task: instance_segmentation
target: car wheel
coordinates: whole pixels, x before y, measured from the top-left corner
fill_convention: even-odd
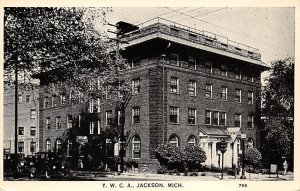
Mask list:
[[[48,170],[46,170],[45,173],[45,177],[48,179],[52,178],[51,177]]]

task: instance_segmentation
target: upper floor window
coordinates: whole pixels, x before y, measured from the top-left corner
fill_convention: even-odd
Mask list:
[[[20,95],[22,94],[18,95],[18,103],[22,103],[22,95]]]
[[[210,62],[206,62],[205,65],[205,71],[208,73],[213,73],[212,64],[212,62],[208,61]]]
[[[219,115],[219,125],[222,126],[226,126],[227,114],[226,112],[220,112]]]
[[[51,142],[48,138],[48,140],[46,140],[46,151],[49,152],[51,151]]]
[[[30,142],[30,151],[31,153],[35,152],[36,148],[36,142]]]
[[[75,92],[71,90],[69,94],[69,97],[71,105],[74,105],[76,101],[75,94]]]
[[[195,125],[196,123],[196,112],[197,114],[196,109],[188,108],[188,124],[192,124]]]
[[[61,129],[61,117],[56,117],[56,129]]]
[[[235,101],[241,103],[241,89],[235,89]]]
[[[52,107],[56,107],[57,105],[56,98],[58,97],[56,95],[52,95],[51,101],[51,105]]]
[[[219,123],[219,112],[217,111],[213,111],[212,114],[212,125],[218,125]]]
[[[189,56],[188,64],[188,68],[191,69],[197,70],[195,69],[197,69],[196,66],[196,58],[192,56]]]
[[[101,130],[101,127],[100,120],[96,120],[98,121],[94,121],[90,122],[90,131],[89,129],[90,133],[91,134],[100,134]]]
[[[178,124],[179,122],[179,107],[172,107],[171,105],[170,110],[170,119],[169,117],[170,123],[174,123]]]
[[[212,112],[208,110],[206,110],[205,113],[205,124],[207,125],[211,125],[211,114]]]
[[[247,124],[248,128],[254,128],[254,117],[251,115],[249,115],[248,118],[248,123]]]
[[[132,109],[132,123],[140,123],[140,107],[135,107],[133,108]]]
[[[25,100],[26,103],[30,103],[30,95],[26,95]]]
[[[31,109],[30,112],[30,119],[36,119],[36,109]]]
[[[180,66],[179,58],[179,54],[177,54],[171,53],[170,56],[170,63],[171,65],[175,65]]]
[[[91,98],[89,101],[89,112],[92,113],[96,113],[101,111],[100,104],[100,98],[96,98],[98,99]]]
[[[137,79],[133,79],[132,82],[132,94],[139,94],[140,92],[140,78],[135,78]]]
[[[221,97],[222,100],[227,100],[227,87],[223,86],[220,88],[222,88]]]
[[[189,96],[196,96],[196,81],[192,80],[189,80],[188,91],[189,92]]]
[[[46,97],[44,97],[44,108],[48,108],[49,106],[49,99],[46,95]]]
[[[106,111],[106,124],[107,126],[112,124],[112,110],[108,110],[110,111]]]
[[[18,127],[18,135],[24,135],[24,127]]]
[[[18,142],[18,152],[24,152],[24,143],[25,142],[22,141]]]
[[[248,104],[252,104],[251,105],[254,103],[254,99],[253,92],[252,91],[248,91]]]
[[[32,136],[36,136],[36,127],[30,127],[30,135]]]
[[[170,92],[173,93],[179,93],[179,79],[176,77],[171,77]]]
[[[212,84],[208,84],[207,82],[206,86],[205,91],[206,89],[205,93],[205,97],[208,98],[212,99]]]
[[[46,118],[46,125],[47,129],[50,129],[51,128],[50,117],[48,118]]]
[[[241,79],[241,68],[239,67],[235,67],[235,78],[237,79]]]
[[[241,114],[235,114],[234,118],[235,122],[235,127],[241,127]]]
[[[132,139],[132,158],[137,159],[141,158],[141,142],[139,137],[138,136],[134,136]]]
[[[221,64],[221,76],[227,76],[227,65],[225,64]]]
[[[72,128],[73,123],[72,116],[73,115],[68,115],[67,118],[67,128]]]
[[[66,95],[65,94],[61,94],[60,96],[61,100],[60,98],[61,102],[60,105],[65,105],[66,101]]]

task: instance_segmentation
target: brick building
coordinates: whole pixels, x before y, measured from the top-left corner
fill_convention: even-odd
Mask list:
[[[38,128],[39,130],[38,121],[38,110],[39,106],[38,97],[38,91],[35,87],[34,89],[21,85],[19,86],[18,95],[18,141],[17,152],[26,156],[35,154],[38,150]],[[5,87],[4,92],[4,101],[3,99],[4,106],[4,113],[3,118],[4,120],[3,125],[4,129],[3,144],[4,153],[14,153],[15,137],[14,139],[15,133],[15,92],[14,88]]]
[[[120,77],[130,76],[132,83],[130,98],[126,103],[125,114],[125,126],[124,131],[127,136],[126,147],[126,158],[141,164],[146,164],[154,168],[157,164],[154,153],[158,145],[169,142],[182,148],[189,144],[199,144],[205,151],[207,156],[206,165],[220,166],[220,152],[216,144],[224,138],[228,143],[224,166],[238,165],[238,156],[241,144],[241,133],[246,134],[246,147],[259,147],[259,139],[257,127],[259,117],[261,74],[267,67],[261,60],[261,56],[257,49],[232,41],[224,37],[204,31],[200,31],[161,19],[157,19],[143,24],[141,28],[122,22],[118,23],[118,30],[124,33],[120,40],[128,43],[120,45],[120,52],[131,64],[131,68],[120,71]],[[106,137],[103,131],[119,121],[119,105],[109,100],[109,95],[81,103],[80,98],[73,99],[73,93],[69,90],[57,93],[47,92],[41,92],[40,125],[40,150],[60,150],[66,130],[76,127],[83,130],[78,135],[86,136],[89,141],[100,139],[98,152],[107,155],[109,148],[117,150],[118,144],[114,146],[107,146],[114,141]]]

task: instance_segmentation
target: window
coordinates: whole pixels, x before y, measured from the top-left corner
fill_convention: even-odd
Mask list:
[[[248,123],[247,124],[248,128],[254,128],[254,117],[251,115],[249,115],[248,118]]]
[[[30,135],[32,136],[36,136],[36,127],[30,127]]]
[[[50,117],[48,118],[46,118],[46,126],[48,130],[51,129]]]
[[[35,152],[36,148],[36,142],[31,142],[30,145],[30,152],[33,152],[31,153]]]
[[[36,109],[31,109],[30,112],[30,119],[36,119]]]
[[[223,86],[220,88],[222,88],[221,97],[222,100],[227,100],[227,87]]]
[[[189,80],[188,90],[189,96],[196,96],[196,81],[192,80]]]
[[[170,123],[177,123],[178,125],[179,121],[179,108],[177,107],[172,107],[171,105],[170,110]]]
[[[82,115],[80,113],[78,116],[78,127],[80,128],[81,127],[81,123]]]
[[[221,76],[227,76],[227,66],[225,64],[221,64]]]
[[[173,93],[179,93],[179,79],[175,77],[171,77],[170,92]]]
[[[51,142],[48,138],[48,140],[46,140],[46,151],[49,152],[51,151]]]
[[[205,65],[205,71],[208,73],[212,73],[213,71],[212,66],[212,62],[206,62]]]
[[[135,78],[137,79],[133,79],[132,82],[132,94],[139,94],[140,92],[140,78]]]
[[[241,103],[241,90],[239,89],[235,89],[235,101]]]
[[[75,96],[75,95],[74,91],[71,90],[69,94],[69,97],[71,105],[74,105],[76,101]]]
[[[30,95],[26,95],[25,100],[26,103],[30,103]]]
[[[57,96],[56,95],[52,95],[51,100],[51,105],[52,107],[56,107],[57,105],[57,101],[56,103]]]
[[[196,66],[196,58],[192,56],[189,56],[188,64],[188,68],[191,69],[197,70],[195,69],[197,69]]]
[[[111,125],[112,123],[112,111],[110,110],[108,111],[106,111],[106,125]]]
[[[22,95],[18,95],[18,103],[22,103]]]
[[[226,126],[227,115],[226,112],[220,112],[219,115],[219,125],[222,126]]]
[[[212,115],[213,113],[212,118],[212,125],[218,125],[219,119],[219,112],[215,111],[213,111]]]
[[[235,67],[235,78],[237,79],[241,79],[241,68],[239,67]]]
[[[140,123],[140,107],[135,107],[133,108],[132,109],[132,123]]]
[[[62,140],[58,139],[56,141],[56,152],[60,152],[61,148],[61,141]]]
[[[241,127],[241,114],[235,114],[234,118],[235,120],[235,127]]]
[[[250,72],[248,77],[248,81],[253,82],[254,82],[254,76],[253,72]]]
[[[61,117],[56,117],[56,129],[61,129]]]
[[[180,66],[179,57],[179,55],[177,54],[172,53],[171,55],[170,53],[170,64],[173,65]]]
[[[252,138],[249,138],[247,142],[247,150],[249,148],[253,148],[254,142]]]
[[[196,123],[196,109],[193,109],[189,108],[188,111],[188,124],[190,124],[195,125]]]
[[[67,128],[72,128],[72,123],[73,125],[72,119],[72,115],[68,115],[67,118]]]
[[[211,111],[207,110],[205,112],[205,124],[207,125],[211,125]]]
[[[44,97],[44,108],[48,108],[49,106],[49,99],[46,95],[46,97]]]
[[[18,142],[18,152],[24,152],[24,143],[25,142],[22,141]]]
[[[18,127],[18,135],[24,135],[24,127]]]
[[[120,111],[122,110],[118,110],[118,125],[121,125],[125,123],[125,121],[124,114]],[[132,118],[132,120],[133,120],[133,119]]]
[[[206,89],[205,96],[207,98],[212,99],[212,84],[208,84],[207,82],[206,86],[205,91]]]
[[[132,140],[132,158],[136,159],[140,159],[141,157],[141,142],[139,137],[138,136],[134,136]]]
[[[67,157],[71,157],[73,155],[71,153],[73,148],[72,145],[73,147],[72,140],[71,142],[68,138],[67,143]]]
[[[89,123],[90,128],[89,129],[90,134],[100,134],[101,132],[101,127],[100,120],[96,120],[98,121],[93,121]]]
[[[179,145],[179,140],[177,136],[175,135],[171,135],[169,141],[170,144],[175,146],[176,147],[180,146]]]
[[[65,94],[61,94],[60,97],[61,101],[60,105],[65,105],[66,101],[66,95]]]
[[[95,98],[91,98],[89,101],[89,112],[92,113],[97,113],[101,111],[100,104],[100,98],[94,99]]]
[[[196,140],[195,136],[190,136],[188,140],[188,145],[192,145],[190,146],[195,145],[196,145]]]
[[[248,104],[253,105],[254,101],[253,96],[253,92],[252,91],[248,91]]]

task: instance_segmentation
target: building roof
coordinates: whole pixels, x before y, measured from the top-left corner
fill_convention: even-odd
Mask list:
[[[229,57],[247,62],[261,66],[266,69],[269,68],[266,63],[261,61],[261,55],[258,49],[250,46],[246,45],[230,40],[226,37],[212,33],[207,31],[194,29],[165,19],[159,18],[148,21],[139,25],[138,29],[126,33],[122,39],[129,43],[127,44],[122,44],[122,47],[127,47],[135,45],[154,39],[162,39],[171,42],[188,46],[194,48],[203,50],[217,54]]]

